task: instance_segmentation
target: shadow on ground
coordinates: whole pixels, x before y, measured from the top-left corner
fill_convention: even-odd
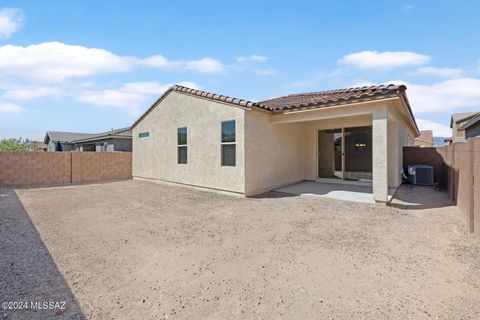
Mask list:
[[[4,304],[0,310],[0,319],[86,319],[81,309],[47,249],[43,243],[18,197],[13,189],[0,189],[0,302],[40,303],[41,308],[44,302],[58,302],[57,307],[61,307],[64,301],[64,308],[46,308],[34,310],[5,310]],[[20,307],[17,304],[6,307]]]
[[[455,205],[446,192],[440,190],[436,190],[430,186],[421,186],[406,184],[404,184],[399,187],[392,200],[390,206],[395,208],[407,210],[412,210],[436,208],[446,207]]]

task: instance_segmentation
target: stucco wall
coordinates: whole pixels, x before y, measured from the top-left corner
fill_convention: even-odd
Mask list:
[[[132,131],[133,155],[133,176],[180,183],[243,193],[244,189],[244,109],[176,92],[170,92]],[[221,121],[236,120],[236,167],[221,166]],[[188,141],[188,164],[177,164],[177,131],[178,127],[187,127]],[[139,132],[149,132],[149,137],[139,139]]]
[[[270,123],[270,115],[254,111],[247,111],[245,119],[245,195],[251,195],[261,193],[276,187],[295,182],[300,181],[304,179],[304,154],[303,150],[304,142],[304,127],[303,123],[297,123],[277,125]]]
[[[89,145],[95,145],[95,151],[98,152],[104,152],[103,148],[103,144],[106,143],[107,145],[107,152],[119,151],[124,152],[131,152],[132,150],[132,143],[131,139],[115,138],[109,138],[111,139],[107,139],[87,142],[80,145],[77,145],[77,149],[81,151],[85,151],[82,147],[82,146]]]
[[[388,183],[389,187],[398,187],[402,182],[403,154],[403,147],[415,145],[415,137],[416,133],[412,129],[395,106],[390,106],[388,110],[388,158],[389,174]]]
[[[318,146],[317,135],[318,130],[367,126],[372,126],[373,158],[373,185],[377,200],[386,201],[387,187],[397,187],[401,182],[402,153],[400,149],[404,146],[413,145],[415,133],[408,121],[402,106],[394,103],[374,102],[290,114],[274,115],[254,110],[248,110],[172,91],[133,129],[133,176],[187,184],[243,193],[247,195],[258,194],[283,185],[303,180],[317,180],[318,157],[317,150]],[[237,167],[221,167],[221,121],[236,120],[237,155],[236,159]],[[177,164],[177,131],[179,127],[188,127],[188,164]],[[139,138],[140,132],[149,132],[149,138]]]

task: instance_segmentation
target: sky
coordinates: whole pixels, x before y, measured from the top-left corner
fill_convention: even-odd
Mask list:
[[[171,85],[178,84],[226,95],[256,101],[288,94],[387,83],[405,84],[415,117],[421,130],[432,129],[435,136],[451,136],[450,113],[480,111],[480,37],[479,1],[411,1],[289,1],[166,1],[10,1],[0,1],[0,138],[19,137],[42,140],[46,131],[97,132],[129,126]]]

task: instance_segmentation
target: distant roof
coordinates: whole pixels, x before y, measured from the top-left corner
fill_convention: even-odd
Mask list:
[[[131,138],[131,129],[130,127],[126,127],[124,128],[116,129],[105,132],[90,135],[87,137],[82,138],[77,140],[74,140],[71,142],[76,143],[88,141],[101,140],[114,137],[123,138]]]
[[[118,137],[124,137],[126,138],[131,137],[131,131],[130,127],[116,129],[100,133],[90,134],[92,133],[83,133],[67,132],[51,131],[47,131],[46,135],[44,139],[44,143],[48,144],[48,139],[54,142],[69,143],[74,143],[83,141],[94,140],[98,140],[113,136]]]
[[[478,123],[480,123],[480,112],[478,113],[472,117],[465,123],[459,128],[457,129],[460,130],[465,130]]]
[[[451,115],[450,129],[451,128],[453,127],[453,122],[457,123],[458,122],[472,117],[478,114],[478,112],[467,112],[465,113],[455,113]]]
[[[78,139],[86,138],[93,135],[94,134],[84,133],[67,132],[53,131],[47,131],[44,139],[44,143],[48,144],[49,139],[50,140],[54,142],[68,143]]]
[[[358,100],[369,99],[380,99],[398,96],[402,98],[414,123],[415,127],[417,127],[411,108],[405,93],[407,86],[390,84],[384,85],[368,86],[326,91],[296,94],[255,102],[217,94],[176,85],[172,86],[149,107],[144,114],[143,113],[132,126],[132,128],[142,120],[166,95],[173,91],[184,93],[208,99],[249,108],[253,108],[262,109],[274,113],[281,113],[287,111],[303,109],[312,109],[321,108],[333,104],[344,104]]]

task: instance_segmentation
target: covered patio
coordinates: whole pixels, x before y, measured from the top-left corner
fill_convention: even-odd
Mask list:
[[[339,200],[367,203],[375,203],[372,185],[364,184],[331,183],[326,182],[304,181],[297,183],[275,189],[272,191],[301,196],[306,196],[321,197]],[[388,188],[388,202],[391,200],[397,188]]]
[[[386,203],[390,201],[394,191],[402,183],[402,146],[411,145],[416,134],[415,124],[402,100],[397,97],[376,99],[310,109],[289,111],[272,117],[271,122],[278,130],[289,130],[295,126],[300,127],[303,135],[302,159],[298,161],[303,167],[303,180],[305,181],[274,189],[277,191],[294,194],[323,196],[336,199],[373,203],[377,202]]]

